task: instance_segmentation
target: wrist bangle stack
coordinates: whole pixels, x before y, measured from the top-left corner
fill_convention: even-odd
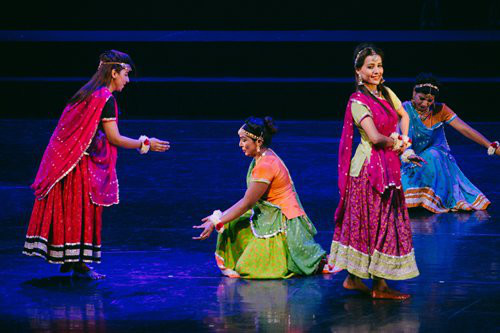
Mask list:
[[[225,229],[224,230],[224,225],[220,220],[223,215],[221,211],[219,210],[215,210],[212,215],[207,219],[214,224],[215,230],[219,233],[223,233]]]
[[[487,152],[490,156],[495,154],[496,150],[500,145],[500,143],[497,141],[493,141],[495,142],[492,142],[488,148]]]
[[[411,138],[410,138],[406,135],[402,135],[402,138],[403,142],[406,146],[406,148],[410,147],[412,145],[412,141]]]
[[[394,141],[392,148],[393,151],[397,151],[401,149],[402,148],[404,144],[403,137],[396,132],[392,132],[390,136]]]
[[[148,137],[144,135],[141,135],[139,139],[140,142],[141,140],[141,147],[136,150],[141,154],[145,154],[150,150],[151,144],[150,146],[150,141]]]

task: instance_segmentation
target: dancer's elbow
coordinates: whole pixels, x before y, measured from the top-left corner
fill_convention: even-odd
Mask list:
[[[386,142],[385,138],[384,136],[380,134],[376,134],[371,137],[370,138],[371,143],[376,146],[384,146]]]

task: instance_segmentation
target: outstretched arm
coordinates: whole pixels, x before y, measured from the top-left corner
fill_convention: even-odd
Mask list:
[[[483,135],[473,128],[466,123],[458,117],[457,117],[449,123],[455,129],[464,136],[482,146],[486,148],[490,146],[491,142],[484,137]]]
[[[140,149],[142,144],[140,140],[132,139],[128,137],[121,135],[118,128],[116,121],[105,121],[107,122],[102,122],[103,128],[107,138],[110,143],[116,146],[127,149]],[[170,148],[169,142],[160,140],[155,138],[150,138],[151,146],[150,150],[160,152],[164,152]]]
[[[269,184],[261,182],[251,182],[249,187],[246,192],[243,198],[241,199],[228,209],[224,213],[224,214],[221,218],[219,223],[225,224],[239,217],[254,206],[257,201],[262,197],[267,190],[269,186]],[[193,226],[193,228],[204,229],[199,237],[194,237],[192,239],[203,240],[209,237],[213,231],[214,227],[213,223],[207,219],[210,217],[206,217],[202,219],[203,224],[197,226]]]
[[[261,182],[251,182],[249,187],[245,193],[244,197],[241,199],[231,207],[225,211],[221,221],[224,224],[233,220],[237,218],[253,207],[257,202],[264,194],[268,190],[269,184]]]

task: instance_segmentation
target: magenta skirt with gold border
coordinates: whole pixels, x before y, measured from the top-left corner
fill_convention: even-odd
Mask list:
[[[351,177],[348,184],[345,212],[343,218],[336,223],[329,259],[330,270],[336,271],[344,269],[361,278],[371,278],[375,277],[394,280],[400,280],[412,278],[420,275],[415,260],[410,222],[403,192],[401,188],[391,187],[386,189],[382,195],[375,190],[369,182],[366,166],[361,169],[359,177]]]

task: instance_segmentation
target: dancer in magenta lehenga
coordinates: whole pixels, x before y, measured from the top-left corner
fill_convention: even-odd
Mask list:
[[[383,85],[382,51],[371,44],[362,44],[355,49],[354,64],[357,82],[357,91],[351,95],[346,110],[343,130],[339,150],[339,178],[340,202],[335,213],[335,230],[329,258],[329,268],[334,271],[345,269],[349,272],[343,284],[345,288],[363,292],[374,298],[405,299],[411,296],[389,288],[384,279],[400,280],[412,278],[419,275],[415,259],[409,217],[401,184],[400,168],[401,164],[399,154],[412,144],[407,136],[409,119],[396,95],[387,87]],[[358,128],[362,138],[352,159],[353,126]],[[420,165],[424,161],[416,155],[405,156],[410,161]],[[373,278],[373,285],[371,291],[361,280]],[[402,136],[397,133],[398,115],[401,119]]]
[[[75,276],[92,279],[99,279],[105,277],[90,268],[84,263],[101,262],[101,221],[103,207],[119,203],[118,182],[115,167],[117,156],[117,147],[136,149],[142,154],[152,151],[162,152],[168,150],[170,146],[168,142],[142,136],[136,140],[120,135],[118,128],[118,108],[112,92],[120,92],[129,81],[128,73],[133,69],[133,62],[127,54],[112,50],[101,54],[98,70],[87,84],[82,87],[69,101],[60,118],[43,156],[33,187],[36,198],[26,236],[23,254],[42,257],[50,263],[61,264],[61,272],[72,272]]]

